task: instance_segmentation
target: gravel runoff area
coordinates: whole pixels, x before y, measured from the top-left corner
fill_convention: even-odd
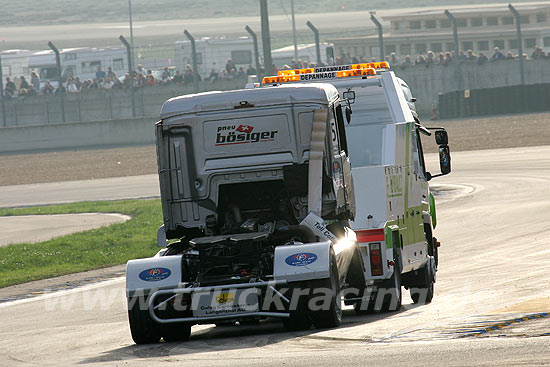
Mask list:
[[[157,173],[155,146],[144,146],[89,149],[34,153],[0,155],[0,186],[49,182],[80,180],[99,178],[130,176]],[[505,148],[546,145],[550,144],[550,113],[516,115],[437,121],[422,121],[427,126],[444,126],[449,134],[451,151]],[[425,153],[436,152],[436,146],[432,138],[426,138],[424,147]]]

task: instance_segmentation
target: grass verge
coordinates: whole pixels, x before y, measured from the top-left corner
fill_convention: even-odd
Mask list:
[[[25,282],[121,264],[131,259],[152,256],[157,251],[156,242],[156,230],[162,222],[162,214],[160,200],[154,200],[134,200],[83,202],[59,205],[11,209],[0,209],[0,216],[49,214],[88,213],[119,213],[131,216],[131,220],[96,229],[72,234],[33,244],[18,244],[0,247],[0,288]]]

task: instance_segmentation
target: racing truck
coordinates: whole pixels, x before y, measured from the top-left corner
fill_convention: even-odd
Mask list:
[[[380,308],[380,292],[392,292],[398,309],[402,301],[401,285],[409,290],[413,303],[430,303],[433,297],[438,263],[438,249],[440,242],[432,235],[437,223],[434,197],[430,191],[428,182],[433,178],[451,173],[451,161],[447,132],[441,127],[427,128],[421,124],[414,105],[415,101],[406,83],[395,75],[387,62],[376,62],[279,71],[278,76],[263,78],[262,88],[277,88],[282,85],[329,83],[335,86],[347,103],[353,103],[353,120],[345,127],[347,139],[348,155],[351,162],[357,207],[355,218],[350,220],[350,226],[355,232],[365,268],[364,277],[368,285],[359,296],[348,295],[345,299],[346,304],[353,304],[358,314]],[[432,175],[426,168],[423,151],[421,136],[430,136],[433,132],[439,148],[440,173]]]
[[[341,100],[337,88],[330,84],[297,84],[221,92],[209,92],[173,98],[164,103],[156,130],[156,142],[161,199],[164,224],[158,229],[157,242],[162,249],[153,257],[128,261],[126,271],[126,291],[131,335],[136,344],[186,340],[193,324],[255,323],[267,317],[280,318],[289,330],[336,327],[341,323],[343,290],[355,290],[355,298],[366,286],[365,273],[369,269],[350,223],[356,219],[355,195],[345,125],[351,116],[348,101]],[[389,294],[380,301],[383,309],[390,309],[396,302]]]

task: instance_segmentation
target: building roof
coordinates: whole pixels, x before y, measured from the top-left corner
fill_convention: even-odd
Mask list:
[[[446,18],[443,13],[447,8],[455,17],[475,15],[483,16],[498,15],[512,15],[507,7],[508,3],[499,3],[501,4],[459,5],[455,6],[418,8],[405,10],[401,13],[395,14],[382,15],[382,18],[386,21],[399,20],[405,18],[408,20],[414,19],[415,20],[429,18],[434,19],[431,17],[438,16],[442,18]],[[542,10],[546,10],[550,8],[550,2],[546,1],[547,2],[529,2],[514,4],[514,7],[521,13],[522,11],[531,13]]]
[[[315,103],[326,104],[338,98],[338,93],[335,87],[330,84],[293,84],[269,87],[228,91],[214,91],[176,97],[170,99],[164,103],[161,109],[160,118],[164,119],[178,115],[201,112],[225,110],[234,110],[235,106],[239,106],[241,102],[246,101],[255,106],[263,106],[280,105],[300,103]]]

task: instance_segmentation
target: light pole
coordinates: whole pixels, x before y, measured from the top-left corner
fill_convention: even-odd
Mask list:
[[[444,13],[448,18],[452,25],[453,35],[455,47],[455,70],[457,81],[457,89],[462,91],[462,82],[461,71],[459,63],[459,43],[456,18],[454,17],[450,11],[446,10],[445,9]]]
[[[134,45],[133,28],[132,11],[132,7],[131,0],[128,0],[129,8],[129,17],[130,35],[130,39],[131,59],[132,57],[131,63],[134,67],[135,66],[134,49]]]
[[[515,18],[518,47],[519,59],[520,72],[521,84],[525,84],[524,68],[523,57],[523,48],[522,44],[521,25],[521,21],[520,15],[511,3],[510,5],[509,3],[508,7],[510,11],[511,11]]]
[[[384,45],[383,38],[383,28],[381,23],[378,19],[375,14],[375,12],[371,12],[371,21],[376,25],[378,32],[379,49],[380,59],[381,62],[386,60],[385,59]]]
[[[296,31],[295,15],[294,6],[294,0],[291,0],[291,7],[292,21],[293,33],[294,53],[294,58],[297,63],[299,57],[298,54],[297,40]]]
[[[321,66],[322,65],[320,47],[320,41],[319,32],[317,28],[309,21],[307,21],[306,24],[311,30],[314,34],[315,40],[316,50],[317,66]]]

